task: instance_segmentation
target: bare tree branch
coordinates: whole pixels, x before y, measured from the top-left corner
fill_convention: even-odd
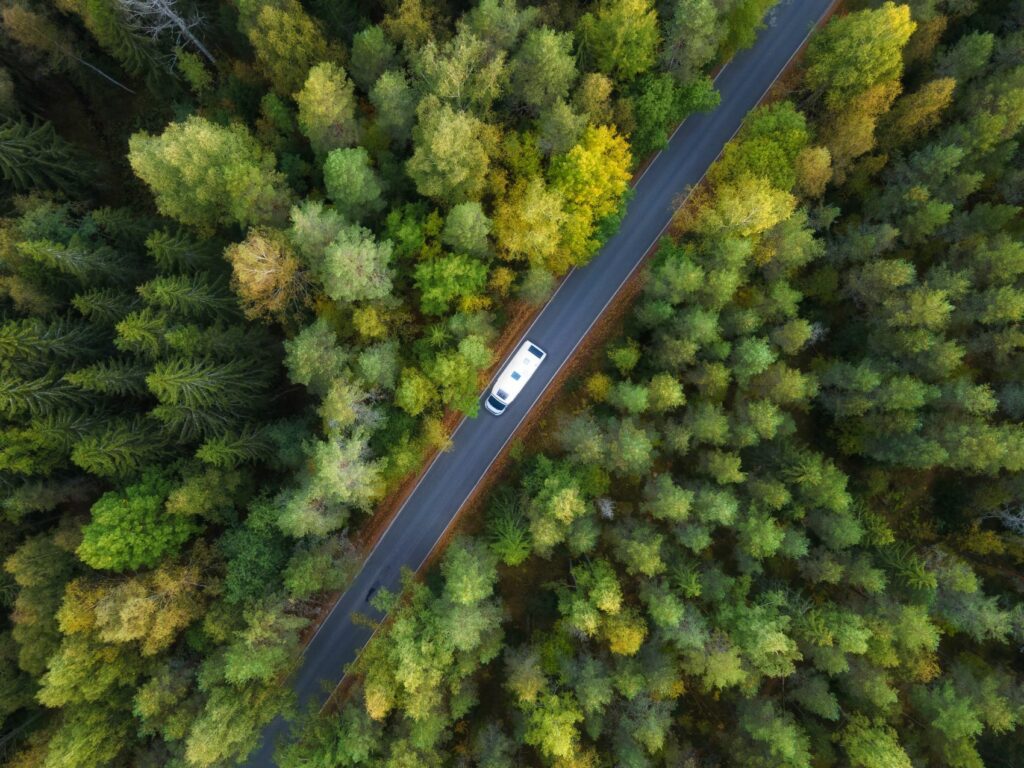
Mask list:
[[[186,18],[178,11],[175,0],[117,0],[119,6],[127,18],[139,31],[156,38],[168,33],[173,37],[175,44],[180,46],[187,42],[197,50],[211,63],[216,63],[215,58],[192,31],[201,26],[204,19],[196,12]]]
[[[1007,529],[1011,532],[1017,535],[1024,536],[1024,505],[1016,504],[1009,504],[992,513],[986,515],[981,519],[996,519]]]

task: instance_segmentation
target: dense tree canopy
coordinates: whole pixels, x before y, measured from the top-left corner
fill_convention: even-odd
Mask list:
[[[1021,679],[1014,649],[1022,641],[1021,603],[1014,574],[1020,563],[1021,424],[1019,312],[1021,73],[1018,30],[1007,33],[998,14],[961,6],[885,4],[839,17],[814,38],[787,96],[752,112],[660,247],[632,313],[604,354],[582,367],[562,398],[519,448],[505,482],[488,500],[479,537],[453,545],[428,587],[410,585],[396,617],[369,646],[366,682],[339,714],[308,718],[298,743],[277,753],[286,767],[340,759],[342,765],[442,764],[454,755],[471,765],[630,766],[994,766],[1021,749]],[[556,270],[580,224],[609,215],[600,190],[616,183],[615,133],[591,126],[547,170],[513,186],[493,217],[494,252],[507,263]],[[504,602],[506,649],[460,666],[456,684],[433,683],[429,723],[422,701],[388,679],[403,662],[388,655],[411,637],[407,611],[427,593]],[[594,6],[575,31],[582,41],[632,41],[644,13],[611,3]],[[669,24],[661,54],[673,78],[686,69],[689,39]],[[694,47],[717,10],[689,2],[676,4],[674,25],[693,24]],[[932,54],[910,56],[915,27],[948,13]],[[497,585],[478,555],[484,545],[501,561]],[[756,4],[734,3],[725,12],[738,19]],[[466,626],[490,625],[482,607]],[[617,17],[616,31],[594,31]]]
[[[290,707],[287,685],[310,624],[360,567],[360,529],[447,438],[454,411],[474,415],[485,378],[513,329],[615,230],[633,173],[687,115],[718,103],[710,72],[769,23],[772,0],[602,0],[592,3],[241,0],[227,4],[134,0],[13,1],[0,10],[0,560],[3,564],[0,696],[3,758],[21,767],[229,766],[255,749],[264,725]],[[857,2],[814,35],[798,68],[747,121],[670,231],[615,339],[575,370],[565,395],[511,453],[503,483],[423,578],[375,601],[393,614],[358,663],[350,697],[334,712],[306,719],[278,755],[284,766],[983,766],[1020,753],[1019,586],[1024,399],[1020,368],[1022,71],[1018,2]]]

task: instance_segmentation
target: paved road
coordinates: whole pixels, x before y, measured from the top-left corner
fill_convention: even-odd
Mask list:
[[[699,182],[709,166],[798,49],[834,0],[783,0],[772,12],[754,47],[737,55],[716,79],[722,102],[714,112],[688,118],[639,180],[619,231],[589,264],[568,276],[526,334],[548,353],[548,358],[502,417],[494,417],[482,409],[478,418],[464,420],[454,433],[452,450],[438,456],[394,519],[361,570],[305,651],[304,662],[292,681],[301,703],[323,699],[370,637],[371,629],[351,622],[353,611],[376,616],[365,599],[375,585],[398,588],[402,567],[419,568],[525,416],[669,223],[678,195]],[[286,729],[276,720],[266,731],[261,749],[248,761],[250,766],[272,766],[272,741]]]

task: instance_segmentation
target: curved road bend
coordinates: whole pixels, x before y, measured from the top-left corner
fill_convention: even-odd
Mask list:
[[[772,11],[753,48],[737,54],[716,79],[722,103],[711,113],[688,117],[640,178],[619,230],[588,265],[569,274],[525,335],[549,353],[546,360],[504,415],[495,418],[481,408],[479,418],[462,420],[453,436],[452,449],[437,456],[386,530],[358,574],[307,647],[293,682],[301,707],[312,700],[323,701],[373,633],[370,628],[350,621],[354,612],[381,618],[365,601],[375,585],[397,590],[403,566],[417,571],[537,400],[670,222],[678,196],[697,184],[751,109],[756,106],[832,4],[834,0],[782,0]],[[266,729],[261,747],[248,761],[249,766],[272,766],[273,741],[287,729],[279,718]]]

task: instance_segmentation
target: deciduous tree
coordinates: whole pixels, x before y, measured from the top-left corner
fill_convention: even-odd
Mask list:
[[[91,508],[91,522],[83,528],[83,540],[77,551],[82,560],[93,568],[118,571],[133,570],[145,566],[153,566],[169,554],[177,551],[197,529],[194,522],[184,517],[166,514],[164,505],[172,484],[157,471],[148,471],[137,484],[126,486],[123,491],[110,491],[103,495]]]
[[[298,107],[298,124],[316,154],[322,157],[333,150],[354,145],[358,138],[358,124],[355,112],[356,108],[354,88],[344,69],[332,63],[323,62],[310,69],[300,90],[295,93],[295,100]]]
[[[585,14],[578,22],[578,33],[583,51],[596,65],[599,70],[621,81],[628,81],[651,68],[656,61],[658,45],[660,41],[657,14],[649,0],[601,0],[594,12]]]
[[[281,223],[287,214],[289,195],[282,176],[275,168],[275,157],[259,145],[245,127],[240,125],[220,126],[193,115],[180,123],[172,123],[159,137],[143,132],[134,134],[129,143],[129,161],[137,175],[151,187],[161,212],[186,224],[208,229],[218,226]]]
[[[371,165],[369,155],[363,147],[347,149],[336,149],[330,152],[324,165],[324,183],[328,193],[338,210],[350,220],[360,220],[368,214],[381,210],[385,205],[382,195],[383,189],[378,175]]]
[[[251,229],[243,242],[229,246],[225,252],[225,256],[231,264],[233,275],[232,286],[241,299],[246,316],[252,318],[283,319],[305,305],[310,299],[310,281],[308,272],[299,261],[284,235],[278,230],[263,228]]]
[[[418,108],[419,120],[413,134],[414,151],[406,166],[420,193],[447,205],[479,199],[482,194],[492,155],[498,138],[497,130],[466,111],[458,111],[433,99],[425,99]]]
[[[262,71],[271,82],[276,92],[285,97],[299,90],[309,71],[318,62],[328,62],[337,57],[319,25],[302,7],[298,0],[274,0],[270,3],[259,0],[242,0],[239,4],[239,28],[248,38],[255,52],[257,61]]]

